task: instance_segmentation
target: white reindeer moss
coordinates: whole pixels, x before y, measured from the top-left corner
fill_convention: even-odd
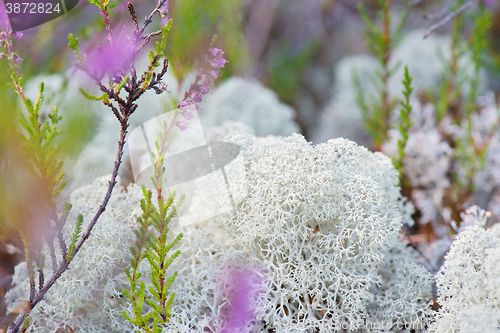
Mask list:
[[[401,226],[401,215],[398,209],[399,193],[397,174],[389,158],[380,153],[373,153],[349,140],[336,139],[314,147],[298,134],[285,138],[275,137],[232,136],[231,141],[241,146],[239,159],[240,166],[232,175],[228,166],[228,179],[234,198],[243,198],[234,211],[196,225],[180,226],[176,220],[171,222],[169,238],[181,232],[185,235],[178,246],[181,256],[173,262],[170,270],[179,272],[169,292],[176,292],[171,323],[163,332],[234,332],[235,323],[240,323],[238,332],[338,332],[347,326],[352,332],[400,332],[406,324],[425,324],[429,315],[426,298],[430,293],[430,274],[416,263],[416,255],[398,237]],[[32,311],[33,327],[47,333],[66,325],[82,332],[130,332],[134,329],[125,322],[120,313],[123,308],[130,310],[119,295],[125,281],[123,269],[127,262],[128,246],[134,238],[134,210],[141,195],[136,185],[126,189],[116,188],[108,207],[89,240],[65,274],[49,292],[45,301]],[[105,192],[107,178],[100,178],[93,185],[79,189],[72,196],[73,216],[81,212],[88,222]],[[11,307],[20,299],[27,298],[29,288],[24,264],[16,268],[15,285],[7,298]],[[241,302],[234,298],[247,292],[249,312],[237,320],[232,320]],[[150,273],[143,262],[143,277],[147,280]],[[244,287],[237,284],[244,280]]]
[[[245,79],[237,77],[232,77],[215,89],[212,96],[208,95],[207,104],[200,103],[201,110],[199,113],[201,122],[204,128],[208,128],[221,125],[224,121],[239,121],[253,128],[257,136],[276,135],[289,135],[300,130],[294,120],[296,112],[293,108],[281,102],[273,91],[265,87],[258,81]]]
[[[431,326],[429,332],[437,332],[441,333],[452,332],[466,333],[479,332],[500,332],[500,251],[500,238],[492,232],[479,227],[480,221],[459,234],[445,258],[445,263],[437,275],[436,280],[438,291],[438,302],[442,306],[437,314],[435,323]]]
[[[390,246],[396,241],[401,224],[401,216],[397,207],[399,195],[397,174],[388,158],[380,153],[372,153],[348,140],[336,139],[314,147],[298,134],[284,139],[267,143],[248,136],[235,137],[231,141],[242,146],[241,157],[245,160],[248,195],[239,208],[238,213],[221,219],[222,224],[235,229],[236,242],[244,246],[246,250],[269,264],[272,270],[273,281],[267,292],[267,301],[259,310],[259,317],[279,332],[308,332],[317,329],[324,331],[341,328],[340,323],[347,322],[352,329],[362,328],[362,323],[369,315],[367,305],[376,300],[370,290],[371,286],[381,281],[378,271]],[[409,315],[409,311],[401,311],[401,318]],[[413,278],[412,274],[399,273],[409,279]],[[384,297],[393,298],[383,292]]]

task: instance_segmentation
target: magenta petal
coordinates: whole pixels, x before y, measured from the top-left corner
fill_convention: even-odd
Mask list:
[[[194,116],[192,112],[190,111],[185,111],[183,114],[184,117],[186,121],[188,121],[194,118]]]
[[[113,48],[107,40],[104,43],[100,48],[91,50],[87,55],[87,65],[92,72],[99,76],[108,75],[112,77],[117,75],[121,70],[128,71],[132,58],[134,46],[132,42],[128,40],[125,36],[116,36],[113,41]]]
[[[218,77],[219,75],[219,70],[213,70],[209,71],[210,77],[211,75],[214,79]]]
[[[228,300],[229,307],[226,316],[226,324],[223,333],[241,332],[252,319],[254,319],[255,314],[255,310],[252,305],[252,301],[256,299],[261,291],[263,280],[255,271],[248,269],[241,271],[237,271],[229,269],[229,279],[227,287],[231,292]]]
[[[225,53],[220,49],[216,48],[212,48],[211,50],[210,48],[210,53],[215,57],[220,57]]]
[[[22,60],[22,58],[17,54],[16,53],[14,60],[14,64],[17,64],[21,62]]]
[[[202,75],[201,78],[201,83],[205,86],[209,86],[211,83],[211,78],[206,75]]]
[[[14,31],[12,35],[14,39],[19,39],[23,37],[23,33],[19,31],[16,31],[15,33]]]
[[[183,121],[179,121],[179,123],[178,121],[176,125],[181,131],[181,132],[186,130],[188,129],[188,125],[187,122]]]
[[[213,60],[215,61],[214,62],[220,67],[224,67],[224,66],[228,61],[226,59],[222,58],[217,58]]]
[[[192,91],[194,92],[191,92],[190,96],[194,102],[198,103],[202,101],[202,97],[201,93],[197,91]]]
[[[208,87],[204,86],[201,86],[200,89],[201,94],[205,95],[206,94],[210,92],[208,91],[210,91]]]

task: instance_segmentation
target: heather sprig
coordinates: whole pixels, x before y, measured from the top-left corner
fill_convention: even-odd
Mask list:
[[[437,98],[431,98],[436,106],[436,120],[439,124],[449,109],[453,108],[457,110],[452,115],[457,124],[461,115],[460,105],[459,101],[464,82],[463,68],[460,68],[459,64],[466,51],[466,45],[463,41],[462,31],[464,23],[464,19],[463,16],[458,16],[452,21],[451,34],[451,54],[450,59],[445,59],[441,52],[438,53],[442,61],[444,68],[443,72],[444,72],[442,83],[439,89],[439,93]]]
[[[398,129],[401,137],[398,141],[398,157],[393,160],[396,169],[398,170],[400,179],[401,186],[405,185],[404,181],[403,172],[404,161],[405,153],[405,147],[408,140],[409,134],[409,130],[412,124],[410,117],[412,107],[410,103],[410,96],[413,90],[411,84],[412,78],[409,74],[407,65],[405,66],[404,73],[404,77],[403,82],[404,88],[403,92],[404,98],[401,103],[400,118],[400,123],[398,123]]]
[[[183,235],[179,234],[171,241],[167,243],[168,225],[182,203],[184,196],[174,206],[175,191],[170,195],[166,202],[163,190],[162,179],[165,173],[164,160],[168,143],[167,136],[169,127],[164,123],[163,132],[156,143],[156,154],[152,154],[154,165],[154,175],[151,179],[156,191],[156,205],[152,200],[152,191],[148,190],[143,185],[142,189],[144,197],[141,201],[142,216],[138,219],[140,226],[135,232],[137,240],[134,247],[130,247],[133,257],[131,261],[132,271],[125,269],[130,285],[130,291],[126,290],[123,292],[133,307],[133,317],[123,310],[122,314],[129,322],[139,327],[145,332],[159,333],[169,323],[171,316],[171,307],[174,301],[175,293],[168,295],[168,290],[178,273],[168,276],[167,271],[172,262],[180,255],[180,251],[176,251],[172,255],[168,255],[171,250],[181,239]],[[140,281],[141,274],[138,269],[139,265],[146,258],[151,268],[151,283],[146,290],[146,285],[144,281]],[[143,315],[143,309],[146,302],[151,309]]]
[[[485,56],[488,46],[488,39],[487,34],[492,25],[492,20],[491,11],[483,7],[479,15],[475,18],[473,27],[471,33],[470,39],[468,43],[471,51],[471,58],[473,65],[473,72],[470,78],[470,89],[467,98],[467,104],[465,114],[468,118],[477,108],[476,101],[479,83],[480,83],[480,72],[483,65]]]
[[[136,54],[156,33],[143,34],[146,28],[151,22],[153,16],[166,1],[160,0],[154,10],[147,18],[140,28],[132,6],[129,2],[129,10],[136,26],[131,39],[124,43],[122,38],[115,44],[108,10],[117,3],[89,0],[100,8],[103,14],[107,33],[108,44],[103,47],[108,51],[103,51],[100,57],[92,58],[92,55],[82,55],[79,50],[78,40],[72,35],[69,36],[69,46],[75,51],[77,58],[76,66],[87,74],[100,88],[102,96],[98,98],[82,91],[87,98],[101,101],[110,108],[120,123],[121,129],[114,169],[104,199],[83,234],[81,229],[84,219],[79,215],[69,249],[62,235],[62,230],[72,206],[66,205],[62,214],[58,214],[55,199],[64,186],[63,175],[60,171],[62,164],[55,157],[57,153],[52,141],[62,132],[56,128],[61,119],[57,112],[57,107],[49,117],[50,121],[41,124],[40,113],[43,103],[43,82],[40,86],[39,95],[34,105],[23,93],[22,80],[18,73],[19,69],[17,65],[22,59],[14,52],[11,38],[21,38],[22,34],[10,31],[0,32],[1,46],[7,50],[7,56],[3,53],[1,58],[8,58],[12,81],[11,86],[21,99],[28,111],[28,119],[20,120],[27,134],[23,137],[31,163],[29,169],[35,178],[39,179],[46,190],[42,196],[44,199],[46,214],[40,214],[42,219],[49,220],[55,225],[54,231],[48,230],[46,238],[52,261],[53,274],[46,282],[43,275],[44,258],[39,246],[35,247],[31,243],[33,237],[25,237],[27,264],[33,273],[36,265],[39,276],[39,287],[36,291],[34,278],[30,277],[30,308],[35,307],[66,270],[85,242],[89,238],[93,228],[105,210],[117,181],[118,172],[121,164],[124,146],[129,124],[129,118],[138,107],[136,101],[149,89],[157,90],[165,84],[161,81],[167,70],[168,61],[164,60],[162,70],[158,73],[152,73],[149,81],[144,85],[149,73],[159,59],[159,54],[155,56],[149,67],[148,71],[138,78],[133,63]],[[22,313],[9,329],[11,333],[17,332],[26,321],[28,313]],[[62,255],[58,263],[55,253],[54,244],[54,232],[57,236]],[[102,82],[105,74],[109,79],[106,87]],[[127,97],[120,96],[121,88],[126,91]],[[109,67],[98,67],[104,64]]]
[[[387,132],[390,127],[389,118],[394,108],[397,104],[398,100],[389,96],[389,80],[393,74],[397,71],[401,63],[399,62],[391,66],[391,53],[401,40],[402,36],[402,31],[406,18],[406,13],[402,15],[395,29],[391,31],[391,10],[392,0],[377,0],[382,9],[377,13],[377,17],[381,24],[379,28],[374,21],[369,16],[363,5],[359,2],[358,9],[360,14],[366,26],[364,33],[367,46],[369,50],[377,59],[380,65],[380,69],[376,72],[375,77],[370,78],[377,91],[377,96],[366,96],[366,92],[361,89],[360,80],[355,70],[353,74],[353,80],[356,91],[356,95],[357,103],[363,114],[364,123],[374,142],[374,146],[375,150],[380,150],[380,146],[387,138]]]
[[[0,44],[7,50],[7,55],[1,57],[7,59],[9,66],[12,81],[9,85],[21,99],[27,111],[27,116],[22,114],[19,121],[25,132],[21,136],[27,163],[26,168],[33,178],[33,186],[40,188],[39,196],[42,212],[38,212],[38,224],[43,224],[46,219],[54,226],[43,231],[42,235],[37,236],[45,239],[49,250],[54,271],[58,268],[63,267],[65,262],[69,264],[72,259],[67,259],[68,248],[62,232],[71,208],[71,204],[65,204],[64,211],[59,215],[56,199],[66,184],[62,179],[64,174],[61,170],[63,162],[58,160],[56,147],[53,141],[63,132],[57,127],[62,119],[58,114],[56,105],[46,121],[42,121],[40,116],[44,101],[44,83],[40,82],[38,96],[34,104],[23,92],[23,78],[19,73],[20,68],[18,64],[21,60],[20,56],[14,51],[14,46],[10,37],[17,39],[23,37],[22,33],[8,30],[0,32]],[[56,280],[54,274],[46,284],[44,274],[45,256],[41,251],[41,243],[35,236],[24,230],[20,230],[25,252],[25,258],[29,273],[30,292],[29,303],[32,309],[42,298],[46,291]],[[22,324],[26,325],[27,313],[23,313],[9,332],[16,332]],[[55,237],[57,237],[60,252],[64,259],[58,266],[55,245]],[[36,274],[38,274],[38,289],[37,287]],[[74,234],[79,233],[78,227]]]

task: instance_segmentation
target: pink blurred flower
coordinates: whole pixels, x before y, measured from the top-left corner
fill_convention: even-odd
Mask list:
[[[192,112],[190,111],[185,111],[183,114],[184,117],[186,121],[188,121],[194,118],[194,116]]]
[[[491,9],[495,8],[494,7],[494,0],[483,0],[481,1],[485,4],[484,5]]]
[[[212,80],[209,76],[205,75],[201,75],[201,80],[200,78],[202,85],[207,86],[209,86],[211,84]]]
[[[195,90],[193,90],[192,92],[191,90],[190,96],[193,101],[198,103],[202,101],[202,95],[199,91]]]
[[[255,317],[255,310],[252,305],[252,302],[257,299],[260,292],[262,292],[261,288],[263,283],[261,275],[254,270],[248,269],[241,271],[235,269],[231,269],[229,265],[228,279],[225,281],[224,286],[229,293],[228,295],[229,301],[229,308],[226,314],[226,323],[224,328],[221,333],[234,333],[241,332]]]
[[[15,31],[17,32],[13,32],[12,35],[14,39],[21,39],[23,37],[23,33],[19,31]]]
[[[10,31],[11,27],[10,28],[10,23],[7,12],[6,11],[5,6],[3,1],[0,1],[0,30],[3,30]]]
[[[98,78],[102,78],[105,74],[111,77],[117,76],[121,71],[128,72],[132,60],[132,56],[134,48],[133,42],[125,37],[124,35],[114,35],[113,42],[113,47],[109,42],[109,40],[105,40],[103,45],[93,49],[87,53],[87,66],[91,73],[94,73]]]
[[[183,121],[180,121],[176,123],[176,125],[181,131],[182,132],[188,129],[188,125],[187,122]]]
[[[210,52],[214,57],[222,57],[223,53],[224,54],[223,50],[216,48],[212,48],[211,47]]]

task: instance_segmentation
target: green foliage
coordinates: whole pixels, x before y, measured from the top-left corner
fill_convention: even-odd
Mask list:
[[[48,121],[42,124],[39,119],[44,100],[43,90],[45,89],[43,81],[40,85],[38,97],[34,106],[29,99],[23,96],[23,101],[28,112],[28,120],[23,115],[20,119],[20,123],[27,133],[21,136],[25,146],[25,151],[29,162],[27,165],[29,171],[34,177],[47,187],[46,199],[49,206],[55,206],[55,198],[64,187],[66,183],[61,180],[65,173],[60,172],[63,162],[57,160],[56,156],[57,150],[53,144],[54,139],[63,132],[56,127],[61,119],[57,112],[57,107],[53,107],[53,112],[49,116],[50,122]]]
[[[94,5],[98,7],[99,9],[104,10],[108,10],[113,8],[117,6],[115,5],[118,5],[118,0],[114,1],[115,2],[110,3],[111,0],[87,0],[89,3]]]
[[[319,42],[311,41],[300,50],[295,52],[292,49],[292,44],[290,41],[282,40],[269,55],[268,68],[269,72],[270,86],[279,96],[281,100],[287,103],[292,103],[297,91],[303,85],[303,80],[301,76],[305,68],[312,63],[313,58],[320,46]]]
[[[132,254],[131,265],[132,270],[128,269],[125,270],[131,288],[123,292],[133,307],[133,317],[124,310],[122,314],[129,322],[139,327],[142,331],[158,333],[169,323],[171,316],[171,307],[175,297],[175,293],[168,295],[169,288],[177,276],[177,271],[168,277],[167,271],[173,261],[180,255],[180,250],[168,255],[172,249],[182,238],[182,234],[177,235],[172,241],[168,242],[167,238],[169,229],[168,225],[185,198],[183,195],[174,207],[175,192],[172,193],[166,202],[162,192],[162,180],[165,170],[163,166],[166,148],[167,127],[165,123],[165,132],[155,143],[157,153],[152,155],[154,162],[154,175],[152,181],[157,193],[157,206],[152,201],[152,191],[148,190],[143,186],[142,190],[144,198],[140,201],[142,215],[138,220],[140,227],[135,231],[136,239],[134,246],[130,248]],[[141,274],[138,269],[139,265],[145,258],[148,262],[151,269],[150,284],[146,287],[146,283],[140,280]],[[144,314],[145,303],[149,306],[149,310]]]
[[[170,0],[169,6],[169,17],[173,19],[173,25],[183,29],[174,29],[170,32],[165,53],[168,58],[175,73],[176,78],[181,82],[193,68],[198,68],[204,59],[208,46],[207,42],[216,34],[220,35],[218,43],[225,53],[230,62],[225,69],[229,72],[243,73],[249,66],[250,54],[243,32],[243,0],[210,1],[188,0]]]
[[[172,25],[172,19],[170,19],[165,26],[162,27],[161,32],[161,41],[155,43],[155,51],[151,50],[150,49],[149,57],[149,61],[152,62],[155,56],[159,56],[157,61],[154,65],[155,67],[159,66],[159,62],[158,60],[162,58],[164,56],[164,52],[166,47],[167,37]]]
[[[358,3],[358,9],[366,27],[364,31],[366,45],[370,51],[377,59],[380,65],[380,69],[371,80],[377,92],[375,96],[368,95],[361,89],[360,80],[356,72],[353,75],[353,81],[356,91],[356,97],[357,103],[362,112],[365,126],[372,138],[376,150],[380,150],[380,146],[387,138],[387,132],[390,127],[389,120],[391,113],[397,104],[398,100],[390,97],[388,87],[389,79],[398,69],[401,63],[397,63],[391,67],[390,63],[392,50],[400,43],[402,36],[402,30],[404,26],[407,14],[403,14],[395,29],[391,32],[391,15],[390,8],[393,0],[377,0],[381,8],[377,14],[377,18],[381,23],[381,27],[378,27],[374,20],[370,18],[362,3]]]
[[[404,97],[401,103],[400,118],[402,119],[398,125],[398,129],[401,135],[401,139],[398,140],[398,157],[394,159],[394,163],[395,167],[399,172],[400,179],[401,185],[404,185],[403,176],[403,169],[405,153],[404,149],[406,145],[409,135],[409,130],[412,124],[410,117],[412,107],[410,103],[410,96],[413,90],[411,84],[412,78],[409,74],[407,65],[405,66],[403,83],[404,87],[403,93]]]
[[[107,94],[105,93],[98,97],[99,96],[94,96],[86,92],[83,88],[79,88],[79,90],[84,97],[89,100],[96,101],[101,101],[108,102],[109,100],[109,98]],[[122,86],[126,83],[126,79],[124,83],[123,80],[118,86],[124,87]],[[128,81],[128,77],[126,77],[127,79]]]
[[[485,54],[487,53],[488,41],[487,34],[492,25],[492,21],[491,12],[488,10],[483,8],[482,13],[476,18],[473,26],[469,43],[469,48],[471,52],[472,61],[474,66],[472,75],[469,79],[470,83],[470,89],[467,98],[467,104],[465,112],[465,116],[469,117],[471,113],[475,111],[475,100],[477,97],[477,89],[479,85],[480,73],[481,68],[484,62]]]
[[[69,245],[67,254],[66,259],[67,261],[71,261],[73,257],[75,249],[76,243],[79,239],[82,228],[83,222],[83,215],[79,214],[77,218],[77,220],[71,241],[70,245]]]
[[[165,54],[164,52],[166,47],[168,32],[169,34],[172,24],[172,19],[170,19],[165,26],[162,27],[161,32],[161,41],[159,42],[157,41],[155,45],[155,51],[151,50],[148,52],[149,62],[152,63],[155,57],[157,57],[156,62],[154,62],[152,67],[150,67],[147,73],[146,78],[143,84],[143,90],[149,84],[152,78],[153,70],[160,65],[159,61]]]
[[[129,77],[130,76],[126,75],[119,84],[115,86],[115,92],[118,94],[128,81]],[[103,95],[105,95],[104,93]],[[101,97],[103,97],[102,95]]]

